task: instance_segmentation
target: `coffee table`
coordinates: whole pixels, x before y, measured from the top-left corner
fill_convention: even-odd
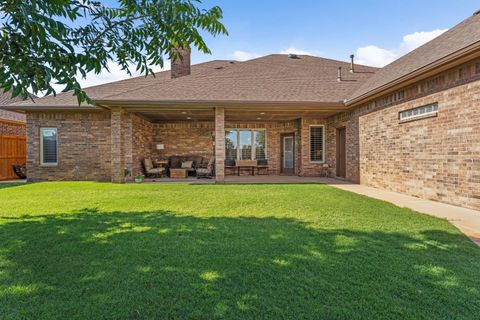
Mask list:
[[[187,169],[183,169],[179,168],[177,169],[170,169],[170,178],[177,179],[184,179],[188,177],[188,173]]]

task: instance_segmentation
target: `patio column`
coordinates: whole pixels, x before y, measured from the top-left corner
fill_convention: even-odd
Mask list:
[[[124,112],[121,108],[111,109],[111,183],[125,183],[125,177],[124,173],[125,165],[125,146],[124,123]]]
[[[224,167],[225,155],[225,111],[223,107],[216,107],[215,110],[215,165],[216,183],[224,183],[225,181]]]

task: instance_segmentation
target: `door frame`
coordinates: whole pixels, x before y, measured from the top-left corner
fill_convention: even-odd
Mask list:
[[[339,127],[337,128],[336,129],[336,161],[335,176],[338,178],[346,179],[346,127]],[[343,141],[341,141],[341,138],[339,134],[342,130],[343,132]],[[343,169],[344,170],[339,170],[339,167],[343,161]],[[341,153],[341,149],[340,146],[342,146],[343,152],[343,157],[342,157]],[[339,171],[343,171],[343,175],[339,175]],[[337,161],[341,158],[343,158],[342,162]]]
[[[290,175],[295,175],[296,155],[296,147],[295,136],[295,132],[289,132],[287,133],[281,133],[280,136],[280,172],[281,174]],[[285,169],[284,166],[284,138],[289,136],[292,137],[293,144],[292,149],[293,147],[293,168],[291,169]]]

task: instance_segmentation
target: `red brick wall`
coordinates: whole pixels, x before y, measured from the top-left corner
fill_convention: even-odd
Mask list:
[[[332,168],[332,175],[335,176],[336,156],[336,128],[346,127],[346,175],[347,179],[364,184],[426,198],[479,209],[480,188],[479,157],[480,147],[479,132],[480,80],[480,60],[477,59],[446,71],[343,113],[327,118],[327,162]],[[439,102],[438,118],[431,118],[400,124],[398,112],[424,105],[431,102]]]
[[[6,120],[0,118],[0,135],[8,135],[24,137],[26,136],[26,124],[21,122]]]
[[[391,190],[429,199],[480,209],[480,81],[460,86],[365,115],[359,118],[360,138],[360,179],[363,184]],[[400,123],[399,112],[438,101],[438,116]]]
[[[28,180],[35,181],[81,180],[111,181],[111,143],[110,114],[105,112],[27,112],[27,164]],[[58,166],[40,166],[40,139],[39,135],[41,127],[58,127]]]

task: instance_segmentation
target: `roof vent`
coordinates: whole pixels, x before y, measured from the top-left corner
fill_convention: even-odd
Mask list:
[[[480,14],[480,10],[478,10],[474,12],[473,15],[474,16]]]
[[[288,58],[293,59],[300,59],[300,58],[297,54],[291,53],[289,55],[288,53]]]

